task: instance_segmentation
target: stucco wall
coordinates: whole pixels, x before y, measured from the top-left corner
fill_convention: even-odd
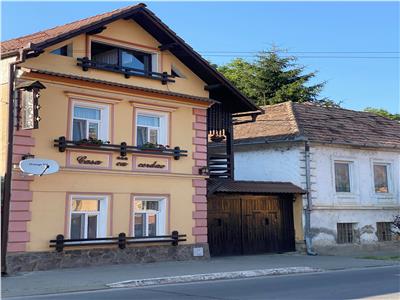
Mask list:
[[[313,185],[313,210],[311,220],[311,226],[313,234],[313,242],[316,247],[335,244],[337,236],[337,223],[358,223],[355,225],[357,236],[356,241],[362,244],[377,242],[376,227],[376,222],[390,222],[394,220],[394,216],[400,213],[399,190],[399,172],[400,152],[387,151],[368,149],[358,149],[341,147],[313,146],[311,150],[314,169],[311,169]],[[354,183],[352,192],[347,195],[341,195],[335,192],[334,165],[335,160],[353,161],[352,179]],[[378,194],[374,191],[373,168],[373,162],[379,162],[390,163],[390,171],[391,191],[387,194]]]
[[[399,194],[400,178],[399,174],[400,152],[319,145],[313,144],[311,148],[311,194],[312,202],[311,227],[314,246],[321,246],[336,245],[337,223],[356,223],[357,242],[364,243],[373,243],[377,242],[376,227],[376,222],[391,222],[396,214],[400,213],[400,198]],[[302,144],[291,144],[278,144],[243,146],[236,147],[235,158],[235,178],[243,180],[288,181],[305,188],[304,150]],[[338,195],[335,191],[333,165],[334,159],[354,161],[354,192],[348,196]],[[391,163],[391,169],[392,191],[386,195],[379,195],[374,192],[373,169],[373,161]],[[304,198],[302,203],[306,203]]]
[[[305,188],[304,171],[304,160],[303,147],[299,144],[289,145],[291,144],[281,144],[273,147],[269,145],[263,145],[243,146],[235,147],[235,180],[273,181],[290,182],[300,187]],[[297,195],[293,206],[295,233],[295,237],[296,241],[300,241],[304,240],[303,233],[303,196]]]
[[[198,169],[206,164],[206,111],[209,103],[187,99],[182,97],[164,96],[125,89],[113,88],[107,86],[46,75],[39,80],[47,87],[41,93],[39,114],[41,118],[39,129],[16,131],[13,156],[14,168],[11,201],[9,252],[49,251],[49,240],[54,239],[57,234],[64,234],[68,239],[69,217],[69,195],[104,195],[108,196],[107,236],[115,236],[122,232],[132,236],[133,195],[165,196],[167,200],[165,226],[167,235],[174,229],[187,236],[187,243],[207,243],[206,177],[199,175]],[[120,20],[106,26],[106,30],[95,36],[81,35],[49,48],[38,57],[28,59],[22,66],[24,67],[92,78],[208,98],[208,92],[204,90],[204,82],[167,51],[162,52],[158,50],[159,43],[137,24],[130,20]],[[54,140],[61,136],[71,139],[71,102],[75,101],[95,103],[108,107],[108,140],[115,145],[125,141],[129,145],[136,145],[135,110],[143,109],[167,115],[167,144],[172,148],[176,146],[188,151],[187,156],[176,160],[172,157],[152,155],[128,154],[127,166],[118,165],[119,152],[75,149],[61,152],[54,145]],[[171,73],[171,65],[176,66],[186,78],[176,78],[176,82],[164,85],[158,80],[136,77],[125,78],[122,74],[91,69],[85,73],[77,64],[76,58],[90,55],[88,46],[90,39],[100,40],[130,48],[145,49],[158,55],[158,71]],[[29,152],[39,158],[54,159],[60,166],[60,172],[42,177],[21,175],[17,166],[23,156]],[[148,164],[157,160],[167,166],[163,169],[137,169],[135,164],[139,159]],[[70,43],[73,47],[73,57],[51,54],[50,51]],[[77,162],[77,155],[86,155],[89,160],[103,161],[100,165],[82,165]],[[3,102],[6,97],[6,81],[2,79],[2,116],[6,113]],[[24,68],[20,80],[35,80],[34,76]],[[1,118],[2,129],[6,127],[6,118]],[[2,73],[7,73],[4,66]]]
[[[22,66],[29,68],[49,71],[72,75],[97,79],[131,85],[198,96],[203,97],[208,97],[209,93],[204,90],[204,82],[173,55],[168,51],[161,51],[157,48],[161,44],[135,22],[131,20],[119,20],[107,25],[106,29],[99,34],[92,36],[86,36],[83,34],[48,48],[44,53],[37,57],[27,60]],[[122,74],[92,69],[84,72],[81,67],[77,67],[77,58],[90,57],[90,40],[118,46],[126,48],[139,50],[157,54],[158,72],[166,72],[171,75],[171,65],[174,65],[183,74],[185,78],[174,78],[175,82],[162,85],[161,81],[134,76],[127,78]],[[72,44],[73,50],[73,57],[69,57],[51,54],[51,51],[68,44]]]

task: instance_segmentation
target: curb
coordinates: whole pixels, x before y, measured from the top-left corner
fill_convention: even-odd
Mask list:
[[[323,270],[318,268],[304,267],[291,267],[287,268],[283,268],[265,269],[242,271],[223,272],[202,274],[185,275],[166,277],[153,278],[129,280],[107,284],[105,285],[111,288],[142,287],[146,286],[170,284],[195,282],[204,281],[219,280],[230,279],[251,278],[265,276],[284,275],[304,273],[322,272]]]

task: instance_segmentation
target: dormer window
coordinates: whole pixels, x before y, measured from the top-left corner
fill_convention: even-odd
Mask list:
[[[99,63],[107,65],[111,65],[116,66],[122,69],[127,68],[134,73],[141,74],[150,74],[152,71],[152,54],[135,50],[125,49],[113,46],[95,42],[92,42],[91,52],[92,60]]]
[[[123,74],[125,78],[129,78],[132,76],[142,77],[150,79],[159,80],[164,85],[170,82],[176,82],[171,78],[175,77],[165,72],[158,72],[158,65],[157,67],[158,56],[158,52],[149,52],[133,49],[123,48],[123,47],[92,41],[91,44],[91,58],[87,57],[77,58],[78,62],[77,65],[82,67],[82,71],[87,71],[90,69],[94,69]]]

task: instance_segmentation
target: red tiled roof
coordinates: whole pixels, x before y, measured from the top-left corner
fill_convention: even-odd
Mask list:
[[[371,113],[331,107],[325,107],[310,103],[298,103],[286,102],[284,103],[261,107],[265,110],[265,114],[258,117],[256,122],[239,125],[235,126],[235,135],[236,143],[239,144],[245,141],[252,141],[259,140],[267,142],[276,141],[287,141],[299,139],[306,139],[311,142],[372,147],[377,147],[400,148],[400,122],[388,119],[384,117]]]
[[[118,15],[135,9],[141,7],[145,7],[145,4],[139,3],[141,4],[133,5],[129,6],[94,16],[83,19],[42,31],[28,35],[13,39],[7,41],[1,42],[1,49],[2,55],[17,51],[24,48],[30,43],[35,44],[45,42],[53,38],[59,37],[64,34],[70,33],[76,30],[79,30],[87,26],[91,26],[100,21],[104,21],[106,19],[114,17]]]

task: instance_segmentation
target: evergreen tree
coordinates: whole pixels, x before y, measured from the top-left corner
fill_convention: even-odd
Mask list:
[[[220,66],[218,70],[225,76],[241,91],[258,105],[266,105],[279,103],[287,101],[300,102],[315,102],[329,106],[338,106],[338,104],[327,98],[319,98],[319,95],[326,82],[310,85],[309,81],[316,76],[316,72],[304,73],[305,66],[300,66],[296,63],[297,59],[295,56],[282,57],[278,55],[279,50],[274,47],[269,52],[259,52],[254,62],[248,62],[238,57],[225,65]]]

